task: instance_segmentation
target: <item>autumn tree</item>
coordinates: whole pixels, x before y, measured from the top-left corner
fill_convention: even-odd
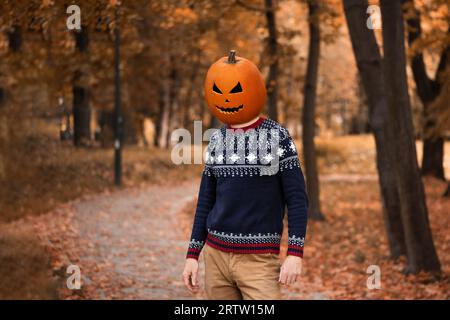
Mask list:
[[[269,74],[267,80],[268,104],[268,109],[269,117],[274,120],[278,122],[278,111],[277,107],[278,95],[278,68],[279,64],[278,47],[278,35],[276,24],[276,7],[273,0],[265,0],[265,13],[267,22],[268,36],[267,43],[267,47],[269,55],[270,64],[269,65]]]
[[[73,77],[73,108],[74,130],[73,137],[74,145],[77,146],[82,145],[85,141],[90,139],[90,122],[91,110],[89,104],[89,90],[85,83],[84,83],[87,76],[83,74],[83,70],[75,70]],[[80,54],[86,55],[88,50],[89,42],[87,27],[83,26],[81,30],[75,33],[75,39],[76,47],[79,51]]]
[[[395,259],[406,253],[405,243],[400,211],[400,201],[397,189],[394,169],[395,155],[385,147],[391,142],[393,132],[390,129],[388,116],[388,110],[382,66],[382,60],[373,30],[365,27],[367,18],[366,12],[369,5],[367,0],[345,0],[343,4],[351,41],[358,69],[367,98],[369,107],[369,117],[370,125],[375,137],[376,155],[376,160],[383,207],[383,214],[390,251],[391,257]]]
[[[408,264],[407,265],[406,272],[416,273],[423,271],[440,272],[440,265],[433,242],[429,223],[424,190],[417,161],[406,73],[405,44],[403,18],[401,0],[381,0],[380,3],[383,26],[382,30],[384,54],[383,61],[383,69],[388,110],[389,125],[395,133],[392,140],[385,146],[395,157],[394,165],[396,184],[400,202],[400,209],[405,239]]]
[[[236,4],[249,10],[255,12],[264,13],[266,21],[267,35],[266,43],[267,61],[268,59],[269,70],[266,82],[268,101],[268,114],[271,119],[278,121],[278,108],[279,74],[279,61],[280,57],[279,48],[278,32],[276,19],[277,5],[277,1],[273,0],[264,0],[264,5],[249,3],[248,1],[236,0]]]
[[[423,53],[423,45],[420,44],[423,39],[421,21],[421,15],[419,11],[412,0],[404,0],[405,17],[408,25],[408,42],[412,53],[411,66],[418,93],[423,105],[424,129],[423,154],[421,170],[423,175],[431,175],[440,179],[445,180],[443,163],[444,153],[444,138],[440,135],[430,135],[430,131],[436,124],[430,115],[429,106],[441,94],[444,73],[448,64],[448,58],[450,55],[450,43],[444,43],[434,77],[430,78],[428,75]],[[447,32],[450,36],[450,25]]]
[[[305,163],[305,171],[309,202],[309,216],[311,219],[322,220],[324,219],[320,206],[320,194],[316,154],[316,150],[314,141],[315,131],[315,109],[316,101],[317,81],[319,65],[320,51],[320,29],[318,17],[319,6],[317,1],[313,0],[308,0],[309,18],[309,46],[307,68],[304,87],[304,98],[302,118],[303,132],[302,136],[303,146],[303,155]]]
[[[401,5],[400,1],[382,1],[384,59],[382,59],[373,31],[364,27],[368,2],[363,0],[353,0],[343,2],[353,48],[361,78],[368,97],[370,112],[370,123],[375,136],[380,187],[382,196],[384,217],[391,254],[395,258],[406,253],[408,259],[407,272],[417,273],[421,270],[439,272],[440,268],[430,230],[423,186],[420,176],[416,155],[405,66],[403,27]]]

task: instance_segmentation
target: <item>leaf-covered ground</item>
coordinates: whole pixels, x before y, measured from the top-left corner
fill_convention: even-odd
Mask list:
[[[195,205],[195,198],[199,181],[191,180],[177,185],[153,186],[125,190],[88,197],[67,204],[48,214],[23,220],[16,223],[18,227],[32,227],[50,253],[53,272],[60,280],[60,297],[66,299],[176,299],[205,298],[203,293],[192,297],[183,286],[180,278]],[[286,299],[450,299],[450,274],[448,248],[450,223],[448,215],[450,203],[440,195],[446,184],[431,180],[427,181],[427,195],[435,244],[443,267],[443,276],[438,280],[426,274],[415,276],[405,276],[402,272],[404,261],[393,261],[389,259],[376,181],[373,176],[346,175],[336,180],[334,176],[322,176],[322,190],[323,210],[327,217],[327,222],[310,222],[304,261],[304,273],[299,284],[283,288],[283,294]],[[72,264],[79,265],[82,273],[82,290],[69,290],[65,287],[66,267]],[[370,265],[378,265],[381,270],[381,289],[369,290],[366,285],[369,274],[365,272]]]
[[[0,298],[55,298],[55,291],[62,299],[173,299],[204,298],[204,293],[192,297],[185,289],[181,281],[181,274],[195,206],[195,199],[198,188],[199,168],[190,166],[173,170],[163,167],[168,155],[161,156],[160,163],[146,161],[143,153],[127,165],[133,168],[127,175],[127,188],[120,190],[106,190],[99,194],[87,192],[80,198],[62,204],[42,215],[27,215],[22,219],[0,226],[0,270],[2,275],[0,282]],[[368,136],[319,142],[319,161],[321,173],[321,200],[326,222],[310,222],[305,249],[304,272],[300,282],[283,290],[285,299],[450,299],[450,256],[449,252],[450,234],[450,200],[441,197],[447,184],[431,179],[425,179],[428,207],[435,245],[442,265],[443,275],[439,280],[426,275],[406,276],[402,273],[404,261],[390,261],[381,211],[376,172],[373,165],[373,142]],[[81,268],[82,290],[68,290],[66,286],[66,267],[74,263]],[[381,290],[369,290],[366,285],[369,274],[365,272],[370,265],[378,265],[381,271]],[[142,176],[148,174],[159,180],[143,184]],[[445,162],[448,168],[448,151]]]
[[[442,277],[438,280],[424,273],[416,276],[402,274],[405,260],[393,261],[389,259],[387,242],[381,212],[377,179],[371,175],[328,175],[321,178],[323,211],[326,216],[326,222],[309,221],[305,250],[303,275],[299,283],[283,289],[284,297],[288,299],[450,299],[450,253],[449,249],[450,237],[450,200],[440,197],[447,184],[431,179],[426,180],[427,200],[435,245],[442,265]],[[378,265],[381,271],[381,289],[367,289],[367,282],[369,275],[366,269],[371,265]],[[185,233],[188,237],[193,212],[195,208],[195,201],[182,211],[186,221],[184,225]],[[284,238],[283,252],[285,252],[287,239]],[[287,232],[285,224],[284,237]],[[285,259],[283,253],[281,259]]]
[[[318,292],[331,299],[450,299],[450,253],[449,249],[450,237],[450,200],[440,197],[446,185],[440,182],[428,180],[426,184],[428,206],[434,241],[442,266],[443,273],[441,279],[437,280],[426,274],[415,276],[403,274],[404,260],[395,261],[389,260],[387,243],[381,211],[377,181],[355,182],[324,182],[322,188],[323,210],[327,217],[327,222],[310,222],[305,251],[304,272],[301,283],[292,288],[292,298],[298,293]],[[369,265],[379,265],[381,273],[381,290],[368,290],[367,285],[368,274],[366,272]]]
[[[187,242],[179,225],[177,214],[187,202],[191,201],[197,190],[198,182],[190,181],[173,186],[157,185],[141,188],[131,188],[111,193],[107,192],[96,196],[89,196],[66,204],[47,214],[22,220],[15,223],[17,228],[32,228],[49,252],[53,274],[59,278],[59,296],[64,299],[155,299],[192,298],[182,285],[181,276]],[[68,290],[66,284],[66,279],[70,276],[66,273],[68,265],[76,265],[81,269],[82,281],[81,290]]]

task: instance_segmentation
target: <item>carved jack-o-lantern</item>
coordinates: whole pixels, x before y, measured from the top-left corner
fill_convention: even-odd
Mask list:
[[[210,67],[207,73],[204,86],[205,96],[209,109],[218,119],[227,124],[241,124],[250,121],[258,116],[266,101],[266,90],[264,81],[262,75],[254,63],[244,58],[235,55],[235,51],[231,51],[229,56],[221,58]]]

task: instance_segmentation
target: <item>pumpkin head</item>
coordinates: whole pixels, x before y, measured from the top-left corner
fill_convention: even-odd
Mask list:
[[[231,51],[229,56],[221,58],[210,67],[207,73],[204,86],[205,99],[211,112],[222,122],[230,125],[246,123],[257,117],[260,113],[266,101],[266,90],[264,81],[262,75],[254,63],[244,58],[235,55],[235,51]]]

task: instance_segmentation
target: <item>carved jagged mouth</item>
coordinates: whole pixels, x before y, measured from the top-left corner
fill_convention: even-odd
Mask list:
[[[229,114],[231,113],[235,113],[240,111],[243,107],[243,105],[242,104],[237,107],[232,108],[228,108],[220,107],[216,105],[216,108],[219,109],[220,112]]]

